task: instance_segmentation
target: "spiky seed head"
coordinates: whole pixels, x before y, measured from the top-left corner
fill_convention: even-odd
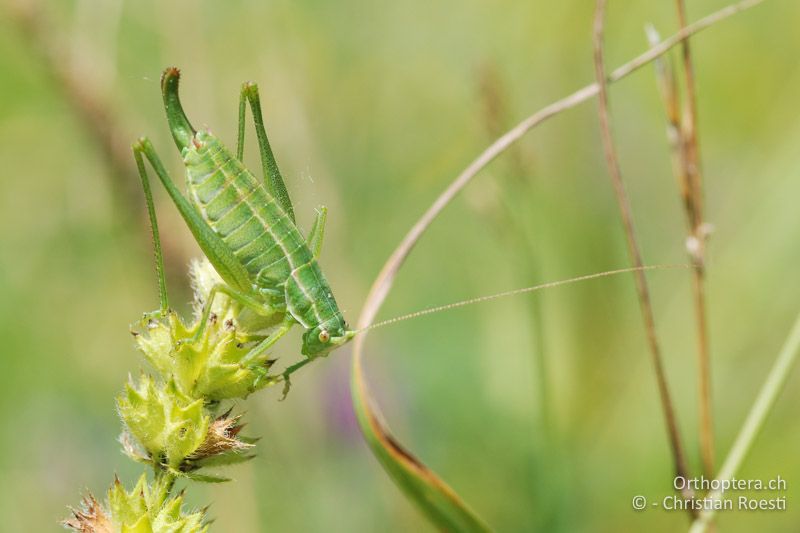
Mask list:
[[[112,523],[107,513],[91,493],[83,497],[80,509],[71,509],[73,516],[63,521],[62,525],[67,528],[80,533],[113,533]]]

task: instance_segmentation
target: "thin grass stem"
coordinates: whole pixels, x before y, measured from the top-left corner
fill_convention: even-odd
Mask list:
[[[688,200],[684,203],[689,227],[689,240],[694,246],[689,250],[693,260],[692,283],[694,309],[697,333],[699,436],[702,465],[704,474],[711,478],[714,473],[714,435],[712,409],[710,353],[707,320],[705,281],[705,247],[703,181],[697,132],[697,107],[694,70],[690,43],[684,40],[681,45],[685,88],[685,104],[682,123],[680,128],[682,171],[685,177]],[[686,28],[687,22],[685,0],[676,0],[680,29]]]
[[[716,477],[717,482],[729,480],[736,474],[750,451],[766,419],[783,389],[800,352],[800,314],[794,324],[751,408],[746,419]],[[702,533],[711,525],[716,512],[709,503],[699,515],[690,528],[690,533]],[[724,491],[720,489],[711,491],[706,497],[711,500],[718,500],[724,495]]]
[[[594,63],[597,82],[599,87],[598,112],[602,140],[606,161],[623,224],[629,256],[633,266],[639,268],[643,265],[641,250],[637,240],[630,202],[626,192],[610,126],[608,105],[607,82],[603,61],[603,45],[606,5],[606,0],[597,0],[593,32]],[[669,439],[676,476],[686,477],[688,471],[676,415],[668,384],[656,331],[655,321],[647,279],[643,271],[637,270],[634,275],[638,297],[652,363],[655,373],[661,405]]]

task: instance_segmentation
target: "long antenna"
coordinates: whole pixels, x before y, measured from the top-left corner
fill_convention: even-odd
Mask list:
[[[590,274],[571,278],[502,292],[491,295],[483,296],[429,308],[381,321],[356,331],[355,334],[414,318],[456,308],[510,296],[527,293],[574,283],[584,281],[626,273],[641,271],[672,269],[681,269],[692,268],[687,264],[666,264],[662,265],[651,265],[625,268]]]

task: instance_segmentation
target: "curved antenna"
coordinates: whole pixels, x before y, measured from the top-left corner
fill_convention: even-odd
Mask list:
[[[429,308],[381,321],[355,331],[354,335],[370,330],[403,321],[439,312],[497,299],[505,297],[537,291],[583,281],[627,273],[654,270],[692,268],[687,264],[665,264],[663,265],[652,265],[624,268],[570,278],[502,292],[490,295],[473,298]]]

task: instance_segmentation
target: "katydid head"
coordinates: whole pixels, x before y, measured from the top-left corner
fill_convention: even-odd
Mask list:
[[[302,354],[311,357],[325,356],[331,351],[347,343],[355,335],[355,331],[348,329],[346,324],[341,320],[338,319],[334,320],[330,320],[325,323],[309,329],[303,334],[302,341]]]

